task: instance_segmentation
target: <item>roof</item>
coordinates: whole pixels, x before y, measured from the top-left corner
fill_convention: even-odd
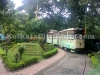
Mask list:
[[[51,28],[49,33],[48,31],[48,34],[58,33],[57,30],[53,30]]]
[[[70,30],[83,30],[83,28],[67,28],[69,29],[65,29],[58,32],[62,32]]]
[[[66,30],[83,30],[83,28],[69,28]]]

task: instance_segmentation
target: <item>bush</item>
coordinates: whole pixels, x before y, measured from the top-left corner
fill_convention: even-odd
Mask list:
[[[47,50],[53,50],[55,47],[51,44],[44,44],[44,48]]]
[[[3,61],[5,61],[7,58],[7,56],[2,56]]]
[[[92,56],[92,63],[93,67],[97,67],[98,63],[98,59],[94,56]]]
[[[17,70],[31,64],[38,62],[38,57],[34,56],[30,58],[22,60],[23,61],[20,61],[17,63],[11,61],[5,56],[2,57],[3,61],[6,65],[11,71],[16,70]]]
[[[3,55],[1,56],[5,55],[5,53],[0,47],[0,55]]]
[[[44,58],[48,58],[52,56],[57,53],[57,50],[59,49],[55,48],[54,49],[48,52],[43,53],[42,55]]]
[[[38,57],[35,56],[24,60],[22,61],[24,61],[26,66],[31,64],[34,63],[38,62]]]
[[[91,54],[87,54],[89,55],[87,56],[91,58]]]
[[[99,65],[100,61],[100,53],[98,51],[97,53],[95,52],[91,54],[92,58],[91,56],[92,61],[92,65],[94,68],[94,69],[90,71],[87,75],[100,75],[100,63]]]
[[[20,56],[21,59],[22,57],[23,52],[24,54],[25,48],[24,47],[19,47],[18,51]]]

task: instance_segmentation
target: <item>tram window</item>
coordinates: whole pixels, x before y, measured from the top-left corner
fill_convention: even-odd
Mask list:
[[[54,34],[54,38],[55,40],[55,36]]]
[[[68,35],[68,39],[70,40],[70,35]]]
[[[70,35],[68,35],[68,39],[70,39]]]
[[[72,40],[74,39],[74,35],[72,34],[70,35]]]
[[[65,40],[67,37],[67,35],[65,35]]]
[[[75,39],[82,39],[82,35],[80,34],[75,34]]]

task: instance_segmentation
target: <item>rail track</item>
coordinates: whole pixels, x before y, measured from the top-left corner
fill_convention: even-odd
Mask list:
[[[76,68],[70,69],[68,68],[70,67],[64,68],[64,66],[69,66],[67,65],[68,63],[67,62],[71,61],[69,62],[73,61],[74,62],[72,59],[78,56],[78,54],[68,52],[64,58],[63,57],[63,62],[61,61],[59,65],[54,66],[54,68],[52,68],[45,72],[44,73],[43,75],[85,75],[86,63],[86,56],[82,54],[81,57],[82,60],[79,60],[84,62],[81,62],[82,65],[80,69],[82,70],[78,72],[78,70],[73,71],[75,70],[74,69]],[[75,62],[80,65],[79,63],[81,63],[77,61],[77,58]],[[75,71],[76,71],[77,74],[72,74],[76,72]],[[69,73],[72,72],[73,72],[73,73]],[[70,63],[69,65],[71,65]],[[66,59],[66,57],[67,57],[67,58]],[[72,62],[72,64],[73,64],[73,63]],[[74,63],[74,65],[75,65],[75,64]],[[65,73],[64,74],[64,72],[65,72]]]

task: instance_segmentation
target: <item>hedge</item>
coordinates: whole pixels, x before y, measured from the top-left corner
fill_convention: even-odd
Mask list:
[[[18,43],[12,47],[11,50],[13,50],[17,47],[20,46],[20,43]]]
[[[0,55],[5,55],[5,53],[0,47]]]
[[[23,61],[20,61],[17,63],[11,61],[5,56],[2,57],[3,61],[8,68],[12,71],[17,70],[24,67],[34,63],[38,62],[38,57],[34,56],[30,58],[22,60]]]
[[[42,55],[44,58],[48,58],[52,56],[57,53],[58,49],[59,48],[53,48],[55,49],[51,50],[48,52],[43,53]]]
[[[90,72],[87,73],[87,75],[100,75],[100,51],[98,52],[93,52],[91,55],[92,64],[93,68]]]
[[[98,59],[94,56],[92,56],[92,63],[93,67],[97,67],[98,65]]]
[[[55,47],[51,44],[44,44],[44,47],[48,50],[53,50]]]

